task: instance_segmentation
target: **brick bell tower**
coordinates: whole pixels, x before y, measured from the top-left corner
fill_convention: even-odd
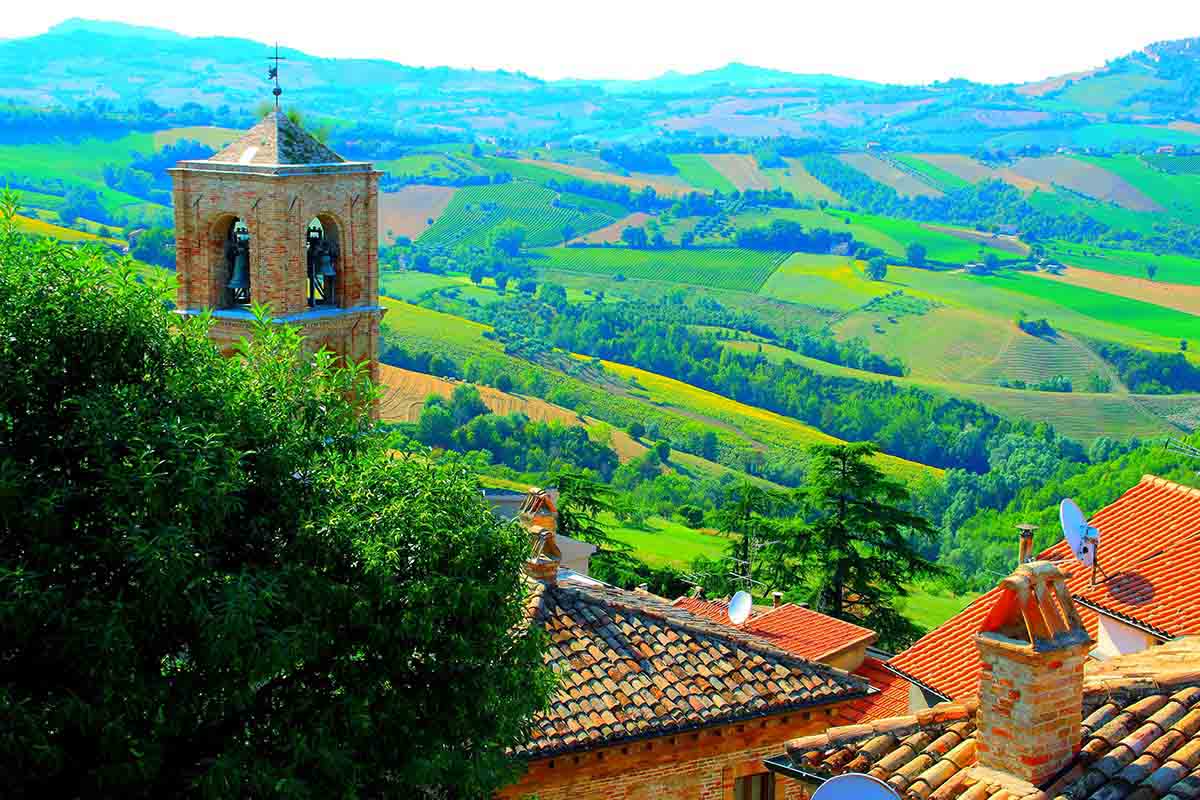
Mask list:
[[[369,362],[371,379],[377,382],[381,314],[378,296],[378,172],[367,162],[347,162],[276,109],[229,146],[207,160],[181,161],[170,171],[173,181],[178,289],[177,313],[193,316],[211,308],[215,321],[210,335],[224,354],[232,354],[234,343],[251,332],[252,303],[268,304],[274,323],[301,326],[307,352],[327,348],[348,361]]]

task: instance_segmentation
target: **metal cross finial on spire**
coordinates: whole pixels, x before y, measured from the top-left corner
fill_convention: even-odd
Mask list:
[[[277,113],[279,110],[279,99],[282,91],[279,85],[279,79],[278,75],[279,67],[279,62],[287,59],[279,55],[279,50],[278,43],[276,43],[274,55],[267,57],[268,61],[273,61],[275,65],[268,67],[268,80],[274,80],[275,85],[272,91],[275,98],[275,107]]]

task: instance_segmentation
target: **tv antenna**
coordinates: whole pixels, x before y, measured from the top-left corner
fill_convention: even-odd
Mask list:
[[[899,800],[900,797],[891,786],[871,776],[857,773],[850,773],[831,778],[823,783],[812,796],[812,800]]]
[[[268,69],[268,80],[274,80],[275,85],[272,91],[275,99],[275,111],[279,112],[279,99],[282,93],[279,83],[279,62],[287,59],[279,55],[279,47],[277,42],[275,48],[274,55],[268,56],[266,60],[275,62]]]
[[[1098,555],[1100,540],[1100,532],[1097,528],[1090,526],[1077,504],[1069,497],[1060,502],[1060,521],[1064,536],[1074,555],[1079,562],[1092,569],[1091,584],[1095,585],[1097,572],[1100,568]]]
[[[1165,441],[1165,447],[1170,451],[1187,456],[1200,462],[1200,448],[1197,448],[1180,439],[1172,438]],[[1196,474],[1200,474],[1199,469]]]
[[[730,622],[736,625],[742,625],[748,618],[752,610],[753,600],[750,594],[745,591],[739,591],[732,596],[728,608],[728,615]]]

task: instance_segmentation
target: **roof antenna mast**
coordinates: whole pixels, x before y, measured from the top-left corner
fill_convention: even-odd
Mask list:
[[[279,110],[279,99],[282,93],[279,83],[279,62],[287,59],[279,55],[279,46],[276,42],[274,55],[266,57],[268,61],[272,61],[275,63],[268,68],[268,80],[274,80],[275,85],[272,91],[275,99],[275,110],[277,114]]]

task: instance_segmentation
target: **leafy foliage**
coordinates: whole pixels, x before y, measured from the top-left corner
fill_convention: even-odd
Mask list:
[[[1088,342],[1100,356],[1116,368],[1121,379],[1132,392],[1152,394],[1166,394],[1200,391],[1200,368],[1190,362],[1182,352],[1164,353],[1149,351],[1105,341],[1092,340]]]
[[[0,356],[7,369],[0,396],[0,696],[7,710],[0,731],[7,790],[16,796],[231,797],[408,796],[414,786],[486,795],[511,777],[507,749],[528,739],[530,715],[549,697],[538,634],[513,636],[524,620],[523,534],[495,520],[468,472],[455,463],[395,457],[369,420],[367,403],[374,393],[361,367],[339,368],[329,352],[301,359],[299,333],[260,321],[236,359],[222,359],[207,339],[204,319],[181,321],[166,310],[159,293],[92,253],[16,236],[10,222],[0,230]]]

